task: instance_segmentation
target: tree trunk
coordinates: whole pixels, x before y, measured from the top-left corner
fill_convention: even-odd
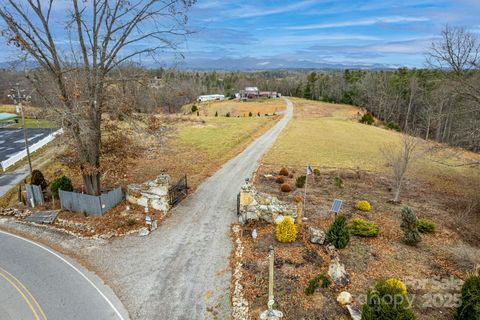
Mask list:
[[[430,127],[430,118],[428,118],[427,122],[427,126],[426,131],[425,140],[428,140],[429,139]]]
[[[396,203],[399,202],[400,195],[401,189],[401,185],[397,185],[394,193],[394,197],[393,201]]]
[[[86,194],[93,195],[99,195],[101,194],[100,173],[94,173],[96,174],[86,175],[82,175],[83,179],[85,191]]]
[[[101,178],[100,165],[101,141],[101,121],[100,117],[101,111],[101,102],[90,104],[91,120],[91,125],[83,127],[79,134],[83,135],[82,141],[84,153],[79,155],[81,162],[81,168],[85,191],[86,194],[93,195],[100,195],[101,189],[100,176]],[[97,94],[97,98],[101,95]]]
[[[409,101],[405,118],[404,129],[404,131],[408,132],[409,131],[408,124],[409,124],[408,122],[410,115],[413,99],[413,94],[411,93]]]

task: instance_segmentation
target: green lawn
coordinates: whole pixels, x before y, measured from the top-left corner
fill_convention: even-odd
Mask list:
[[[50,121],[45,119],[38,119],[28,118],[29,115],[35,114],[33,107],[27,106],[25,108],[26,124],[27,128],[54,128],[59,127]],[[0,105],[0,113],[16,113],[16,105]],[[22,128],[21,120],[21,116],[19,116],[19,123],[13,125],[8,128]]]
[[[391,131],[350,121],[345,121],[332,118],[316,118],[312,119],[293,119],[263,160],[267,164],[274,164],[280,162],[287,165],[298,166],[310,164],[315,166],[326,167],[354,168],[359,167],[366,170],[375,170],[382,166],[382,155],[379,147],[384,144],[399,141],[399,135]]]
[[[58,126],[51,122],[51,121],[43,119],[27,119],[29,118],[25,119],[26,127],[29,128],[57,128]],[[19,119],[19,122],[9,127],[10,128],[21,128],[22,126],[21,119]]]
[[[179,133],[179,142],[192,146],[208,153],[209,156],[213,158],[222,157],[226,154],[237,148],[243,143],[262,133],[276,122],[270,117],[235,118],[219,117],[208,117],[205,124],[193,126],[188,126],[180,128]]]

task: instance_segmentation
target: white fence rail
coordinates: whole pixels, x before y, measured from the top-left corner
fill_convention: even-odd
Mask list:
[[[58,135],[63,133],[63,129],[59,129],[41,140],[29,146],[29,150],[31,154],[44,146],[53,140]],[[13,165],[27,156],[26,150],[25,149],[9,157],[7,160],[0,162],[4,172],[9,167]]]

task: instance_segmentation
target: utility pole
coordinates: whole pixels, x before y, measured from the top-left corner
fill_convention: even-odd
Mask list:
[[[22,119],[22,125],[24,138],[25,148],[26,150],[29,167],[30,178],[32,175],[32,167],[30,154],[28,142],[28,134],[26,129],[25,118],[22,101],[26,102],[30,100],[30,96],[23,93],[26,90],[21,90],[18,83],[17,83],[14,88],[11,89],[11,94],[7,96],[15,103],[20,111]]]

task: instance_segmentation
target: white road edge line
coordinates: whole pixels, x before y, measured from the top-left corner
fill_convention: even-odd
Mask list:
[[[121,320],[126,320],[117,309],[113,304],[97,286],[83,273],[76,267],[64,258],[55,252],[35,242],[17,235],[13,234],[0,230],[0,234],[1,233],[18,238],[43,249],[44,250],[50,253],[62,261],[73,269],[92,285],[96,290],[104,299],[114,311],[119,318]]]

